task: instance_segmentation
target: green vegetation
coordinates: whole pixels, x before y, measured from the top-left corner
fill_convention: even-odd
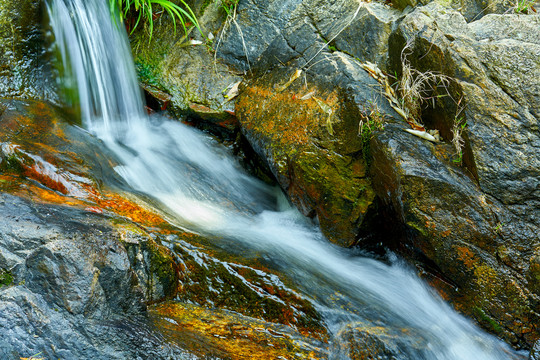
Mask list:
[[[149,32],[151,38],[153,30],[154,18],[165,12],[169,14],[173,22],[175,30],[177,21],[179,21],[185,33],[187,25],[189,28],[190,23],[194,25],[200,30],[198,22],[194,13],[184,0],[179,0],[183,7],[180,6],[168,0],[109,0],[110,9],[112,14],[118,13],[121,21],[129,17],[134,12],[135,23],[132,27],[132,32],[143,19],[148,25]]]
[[[6,286],[6,287],[11,285],[13,282],[13,276],[9,271],[2,269],[0,269],[0,288]]]
[[[474,307],[474,312],[478,319],[483,322],[490,327],[496,333],[500,333],[502,330],[501,326],[494,320],[484,312],[481,308],[477,307]]]
[[[227,16],[232,16],[233,18],[236,11],[239,0],[222,0],[222,6],[221,4],[222,9],[226,12]]]
[[[159,74],[157,69],[155,65],[153,65],[140,61],[136,61],[135,64],[138,77],[140,82],[153,86],[160,87]]]
[[[456,151],[456,157],[453,161],[461,166],[463,157],[463,149],[465,142],[462,136],[464,130],[465,130],[467,123],[463,117],[455,117],[452,130],[453,136],[452,143]]]
[[[532,6],[535,2],[535,0],[516,0],[514,5],[512,8],[515,14],[531,14],[536,12],[536,9]]]
[[[361,139],[362,143],[362,151],[365,162],[369,164],[371,160],[370,141],[373,136],[373,131],[380,131],[384,130],[384,116],[379,109],[375,103],[370,103],[367,109],[362,115],[362,117],[359,123],[359,130],[358,135]]]
[[[21,163],[20,159],[18,159],[16,155],[12,154],[4,158],[0,157],[0,172],[4,172],[20,174],[24,171],[23,165]]]

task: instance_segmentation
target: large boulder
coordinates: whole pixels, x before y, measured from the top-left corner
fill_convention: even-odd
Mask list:
[[[242,90],[236,104],[236,111],[243,133],[258,154],[264,158],[279,183],[294,203],[305,215],[316,217],[328,239],[343,246],[355,245],[362,233],[367,233],[365,220],[373,206],[374,194],[366,172],[369,156],[366,141],[362,139],[361,121],[369,114],[377,114],[379,124],[384,117],[398,117],[381,94],[380,84],[363,69],[360,60],[386,64],[387,56],[376,44],[386,41],[399,15],[397,11],[375,4],[360,4],[354,1],[333,1],[329,2],[305,1],[282,2],[272,1],[263,6],[256,1],[246,1],[239,4],[236,26],[227,30],[223,36],[223,44],[217,50],[218,55],[231,66],[253,74]],[[373,44],[372,51],[366,51],[354,41],[353,32],[361,32],[366,44]],[[343,33],[339,45],[344,47],[344,52],[339,51],[337,37]],[[262,18],[272,20],[260,26]]]
[[[539,336],[538,250],[540,243],[540,200],[538,152],[540,145],[539,116],[540,102],[537,79],[540,75],[538,16],[490,15],[468,25],[460,14],[433,3],[416,9],[404,19],[390,39],[390,59],[397,74],[402,70],[402,48],[409,43],[408,59],[413,67],[421,72],[433,71],[447,75],[453,79],[444,97],[438,97],[433,110],[424,110],[423,117],[426,126],[438,128],[447,140],[453,139],[452,128],[458,117],[466,124],[462,153],[463,167],[457,166],[457,154],[450,144],[432,144],[406,134],[400,125],[389,125],[372,142],[374,158],[372,171],[376,194],[393,208],[408,229],[412,246],[440,278],[434,282],[444,289],[443,295],[454,302],[460,310],[476,318],[479,323],[518,346],[529,347]]]
[[[0,356],[7,358],[29,357],[36,354],[52,358],[76,358],[117,359],[142,356],[163,359],[174,354],[180,358],[184,355],[179,349],[163,344],[155,337],[148,336],[149,329],[143,323],[147,299],[135,273],[131,267],[126,249],[119,240],[123,231],[116,230],[107,218],[88,212],[62,206],[41,205],[0,192],[0,212],[2,219],[0,226],[0,257],[4,260],[1,266],[7,268],[14,278],[10,285],[0,287],[0,331],[3,335],[0,341]]]
[[[378,83],[367,74],[353,58],[341,53],[334,53],[318,64],[305,76],[306,88],[303,79],[298,79],[284,91],[275,90],[288,82],[293,72],[279,68],[251,82],[243,90],[237,102],[237,113],[243,132],[257,153],[264,158],[281,186],[287,193],[294,204],[307,216],[317,217],[323,232],[329,240],[343,246],[350,246],[356,243],[360,232],[365,226],[365,219],[374,199],[374,193],[367,172],[365,144],[359,135],[359,122],[366,113],[375,109],[382,113],[391,111],[377,90]]]

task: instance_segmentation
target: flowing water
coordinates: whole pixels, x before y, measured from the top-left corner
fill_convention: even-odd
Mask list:
[[[66,71],[64,82],[77,85],[84,126],[107,145],[123,164],[115,169],[133,189],[157,200],[176,225],[203,233],[218,234],[223,248],[252,250],[271,262],[280,271],[287,274],[305,296],[311,298],[331,332],[336,335],[350,323],[368,324],[394,329],[408,329],[395,343],[408,359],[453,359],[458,360],[507,359],[513,356],[508,346],[477,328],[468,320],[456,313],[420,280],[416,275],[396,258],[384,263],[368,257],[359,256],[330,244],[322,235],[319,230],[290,206],[280,191],[265,184],[245,173],[227,150],[205,135],[179,123],[158,117],[148,118],[143,111],[143,100],[138,86],[125,31],[112,21],[106,0],[50,0],[48,8],[55,37]],[[331,358],[347,358],[336,351]]]

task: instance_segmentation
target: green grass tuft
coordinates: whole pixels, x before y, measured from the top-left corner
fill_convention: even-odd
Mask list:
[[[189,22],[200,30],[199,24],[195,15],[191,9],[184,0],[178,0],[182,5],[182,7],[168,0],[109,0],[110,12],[114,15],[118,14],[121,21],[131,16],[136,19],[131,31],[135,30],[142,20],[147,23],[151,39],[153,31],[154,21],[154,16],[164,13],[169,14],[173,22],[175,32],[177,23],[179,21],[185,33],[190,25]]]

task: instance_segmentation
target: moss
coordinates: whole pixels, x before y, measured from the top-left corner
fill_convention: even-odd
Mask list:
[[[8,173],[21,174],[24,172],[24,168],[19,159],[14,155],[10,155],[1,160],[0,158],[0,172]]]
[[[150,317],[156,327],[160,329],[167,339],[205,358],[246,359],[327,359],[326,350],[327,345],[308,335],[300,334],[291,328],[266,322],[241,315],[233,312],[216,309],[210,310],[190,304],[174,303],[170,302],[162,304],[150,309]]]
[[[301,333],[308,333],[321,338],[325,337],[320,316],[309,302],[277,281],[265,271],[232,263],[224,263],[204,253],[175,245],[175,252],[183,259],[180,268],[180,290],[177,297],[180,301],[230,310],[249,316],[270,322],[288,325],[298,329]]]
[[[13,275],[9,271],[2,269],[0,269],[0,288],[2,287],[6,287],[10,286],[13,282]]]
[[[157,66],[153,64],[146,63],[140,60],[138,60],[135,64],[138,78],[140,82],[146,84],[155,86],[160,88],[160,74]]]
[[[358,110],[351,101],[347,101],[346,95],[335,89],[303,88],[301,82],[294,83],[281,92],[276,92],[270,84],[279,84],[282,88],[290,79],[290,74],[272,74],[269,79],[263,79],[245,89],[236,102],[237,116],[251,138],[255,138],[255,142],[261,144],[266,157],[272,159],[271,164],[282,187],[286,188],[289,196],[305,215],[318,215],[321,227],[324,233],[330,240],[343,246],[353,245],[356,240],[357,231],[375,197],[371,182],[367,176],[367,163],[362,157],[362,142],[358,135]],[[375,130],[375,116],[370,115],[370,121],[365,123],[371,130]],[[316,92],[318,97],[301,100],[304,94]],[[328,126],[328,112],[332,114],[332,131]],[[366,133],[366,143],[371,135]]]
[[[202,5],[201,6],[200,11],[200,15],[203,15],[205,11],[208,7],[208,6],[214,2],[214,0],[204,0]]]
[[[502,289],[503,290],[495,270],[487,265],[480,265],[475,267],[474,274],[476,278],[476,283],[478,288],[486,301],[490,301],[498,296]]]
[[[492,318],[485,313],[482,309],[478,307],[474,307],[474,313],[479,320],[480,321],[485,324],[489,326],[491,330],[492,330],[496,333],[500,333],[502,330],[501,326]]]

